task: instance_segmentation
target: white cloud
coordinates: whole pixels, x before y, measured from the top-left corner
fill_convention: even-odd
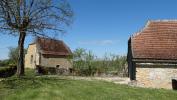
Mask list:
[[[105,45],[110,45],[115,44],[119,41],[113,40],[91,40],[89,41],[83,41],[77,42],[81,45],[100,45],[104,46]]]

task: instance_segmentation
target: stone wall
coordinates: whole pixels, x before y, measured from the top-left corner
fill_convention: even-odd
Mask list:
[[[175,67],[168,66],[164,67],[147,67],[141,66],[139,65],[136,69],[136,75],[137,85],[141,86],[142,87],[160,88],[172,89],[172,78],[177,77],[177,66]]]
[[[33,68],[34,70],[35,66],[35,63],[39,63],[35,61],[39,61],[39,57],[36,52],[37,52],[36,45],[37,44],[30,44],[28,48],[27,53],[25,56],[25,68]],[[32,58],[30,57],[33,56]]]
[[[55,66],[59,65],[59,68],[63,68],[67,69],[72,68],[72,62],[68,60],[70,59],[59,57],[57,58],[52,58],[50,57],[48,58],[41,56],[41,66],[53,67],[57,67]]]

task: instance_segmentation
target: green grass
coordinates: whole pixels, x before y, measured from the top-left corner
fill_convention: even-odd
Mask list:
[[[73,80],[63,77],[49,77],[47,76],[37,77],[32,74],[31,75],[32,71],[27,71],[27,76],[23,77],[24,78],[19,79],[15,77],[8,78],[0,82],[0,100],[176,100],[177,98],[177,91],[168,90],[160,89],[152,89],[136,88],[130,87],[126,85],[120,85],[102,81],[93,81],[77,80]]]

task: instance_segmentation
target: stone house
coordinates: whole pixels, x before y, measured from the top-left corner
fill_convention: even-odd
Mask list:
[[[140,86],[145,87],[160,88],[164,88],[171,89],[172,87],[172,79],[176,79],[177,77],[177,20],[157,20],[155,21],[148,21],[148,22],[144,29],[137,33],[131,36],[128,42],[128,52],[127,56],[129,73],[130,80]]]
[[[36,69],[37,66],[40,67],[59,68],[63,68],[67,70],[70,70],[68,69],[72,68],[72,63],[70,59],[69,61],[69,57],[73,54],[72,53],[70,49],[63,41],[59,40],[49,39],[50,38],[37,37],[34,43],[30,44],[29,45],[27,50],[27,54],[25,56],[25,67],[27,68],[31,68]]]

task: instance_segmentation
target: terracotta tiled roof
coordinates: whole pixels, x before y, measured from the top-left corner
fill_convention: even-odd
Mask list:
[[[177,21],[175,20],[167,21],[169,20],[164,20],[162,21],[149,21],[145,28],[140,32],[131,37],[132,43],[132,50],[133,58],[137,58],[152,59],[163,59],[172,60],[177,59]]]
[[[65,56],[73,54],[72,53],[68,46],[62,41],[61,40],[57,40],[46,38],[44,38],[38,37],[36,43],[37,41],[37,45],[38,44],[42,54],[48,55],[52,55]]]

